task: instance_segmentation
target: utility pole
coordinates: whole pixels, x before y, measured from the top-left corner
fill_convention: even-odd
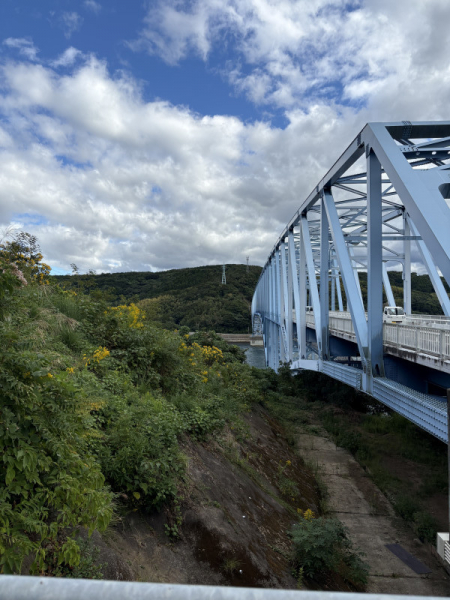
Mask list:
[[[225,268],[226,268],[225,264],[223,264],[222,269],[222,282],[220,283],[225,284],[226,284],[226,279]]]

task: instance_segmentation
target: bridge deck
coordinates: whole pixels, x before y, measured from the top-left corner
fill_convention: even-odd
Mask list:
[[[383,328],[383,343],[385,353],[393,355],[427,367],[436,369],[450,374],[450,320],[437,316],[413,316],[407,318],[406,323],[398,325],[384,323]],[[356,343],[356,338],[351,317],[349,312],[331,311],[329,319],[329,327],[331,335]],[[306,313],[306,323],[308,327],[315,329],[314,313]],[[293,319],[295,323],[295,313]]]

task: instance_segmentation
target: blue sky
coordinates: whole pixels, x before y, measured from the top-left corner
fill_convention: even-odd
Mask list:
[[[86,0],[2,0],[0,7],[0,226],[3,231],[10,225],[37,235],[47,260],[57,272],[67,272],[74,261],[82,271],[154,270],[228,262],[244,262],[247,255],[253,264],[262,264],[282,227],[315,184],[368,120],[447,120],[450,95],[449,45],[450,3],[446,0],[353,0],[172,0],[141,2]]]
[[[37,3],[5,0],[0,7],[0,33],[2,41],[9,38],[30,40],[39,50],[37,56],[43,61],[51,61],[72,45],[84,53],[94,53],[100,58],[106,59],[111,72],[124,69],[130,72],[141,83],[144,100],[165,99],[176,105],[182,104],[201,114],[233,114],[245,121],[257,118],[263,118],[264,114],[244,98],[233,91],[217,70],[217,60],[233,60],[233,52],[224,52],[219,48],[205,61],[196,56],[184,58],[182,64],[168,65],[161,56],[131,50],[128,44],[136,40],[143,25],[143,19],[147,13],[145,2],[130,3],[118,0],[102,4],[95,2],[90,4],[77,1],[40,1],[37,8],[29,9]],[[277,116],[283,121],[282,110]]]

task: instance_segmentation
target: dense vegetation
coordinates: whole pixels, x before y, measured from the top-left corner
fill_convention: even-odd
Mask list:
[[[213,330],[226,333],[245,333],[251,330],[251,299],[261,271],[260,267],[240,265],[227,265],[227,285],[221,285],[221,266],[212,266],[173,270],[158,273],[144,272],[117,273],[96,275],[92,273],[81,275],[75,270],[73,275],[50,277],[65,288],[106,300],[112,305],[116,305],[133,302],[145,313],[147,318],[155,325],[172,330],[184,326],[192,330]],[[443,314],[440,305],[428,275],[419,275],[412,273],[412,313],[431,314]],[[403,284],[401,272],[388,272],[396,304],[403,306]],[[364,302],[367,303],[367,275],[360,272],[359,277]],[[345,303],[345,293],[342,288],[343,297]],[[445,281],[446,291],[450,291]],[[384,302],[388,301],[384,295]]]
[[[7,243],[0,252],[0,388],[0,444],[2,460],[0,464],[0,564],[2,573],[18,572],[25,556],[34,555],[33,572],[49,573],[55,564],[75,565],[79,560],[79,547],[76,541],[76,528],[105,529],[118,502],[133,508],[153,509],[176,500],[185,472],[185,461],[179,446],[179,439],[185,435],[198,439],[236,419],[256,397],[249,367],[242,364],[243,354],[237,347],[229,347],[212,333],[188,337],[185,329],[172,333],[152,326],[135,304],[111,307],[103,300],[50,285],[40,275],[45,268],[36,254],[32,257]],[[20,253],[24,256],[21,270],[12,262]]]
[[[187,436],[198,441],[230,424],[230,430],[245,431],[242,416],[260,397],[276,393],[279,377],[271,371],[258,371],[243,364],[244,353],[235,346],[229,346],[211,331],[188,336],[186,327],[172,333],[152,325],[136,304],[111,306],[97,293],[95,297],[49,284],[36,241],[26,238],[16,247],[9,242],[0,248],[0,385],[3,393],[0,399],[0,573],[19,573],[25,557],[32,557],[31,572],[46,575],[100,577],[79,534],[80,529],[104,531],[116,511],[170,509],[175,518],[166,526],[168,536],[177,537],[181,519],[179,503],[186,488],[186,460],[180,444]],[[304,536],[307,542],[323,524],[319,517]],[[332,556],[318,571],[336,567]],[[300,576],[301,566],[298,557],[292,560]],[[13,260],[23,258],[20,271]],[[36,243],[32,253],[26,244]]]
[[[411,281],[411,308],[413,313],[439,315],[443,313],[438,299],[428,275],[418,275],[412,272]],[[403,306],[403,286],[402,273],[391,271],[388,273],[395,301],[397,306]],[[364,273],[359,273],[360,284],[364,302],[367,306],[367,275]],[[442,277],[442,281],[448,294],[450,288]],[[388,301],[384,293],[384,303]]]
[[[247,333],[251,328],[251,302],[254,290],[261,271],[261,267],[241,265],[226,265],[226,285],[222,285],[222,267],[218,265],[193,268],[180,269],[154,273],[150,272],[139,272],[104,274],[97,275],[93,274],[65,276],[58,276],[53,278],[63,286],[78,291],[84,290],[107,299],[111,304],[136,303],[143,309],[149,319],[165,328],[170,329],[186,326],[191,330],[214,330],[218,332]]]

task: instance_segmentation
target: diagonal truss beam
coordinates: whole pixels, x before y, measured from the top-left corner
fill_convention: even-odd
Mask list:
[[[327,215],[332,237],[341,274],[342,274],[345,292],[354,327],[361,360],[365,362],[367,358],[368,350],[368,331],[364,308],[354,276],[351,262],[340,225],[338,216],[333,197],[330,191],[324,190],[323,200]],[[318,330],[316,322],[316,331]]]
[[[448,207],[439,188],[450,183],[449,174],[436,169],[420,170],[414,170],[406,158],[402,154],[386,126],[381,123],[371,123],[366,126],[368,142],[378,157],[401,199],[407,211],[445,278],[450,282],[450,216]]]

